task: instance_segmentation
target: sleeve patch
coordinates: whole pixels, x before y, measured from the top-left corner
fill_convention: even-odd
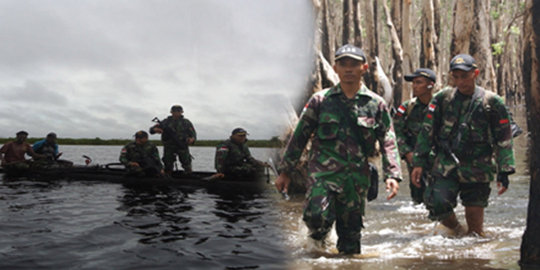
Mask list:
[[[426,117],[429,119],[432,119],[433,115],[432,117],[432,114],[428,113],[427,115],[426,113]]]
[[[434,111],[436,107],[436,105],[432,104],[430,104],[428,109],[430,112],[434,112]]]
[[[499,124],[505,124],[509,123],[509,119],[501,119],[499,122]]]
[[[403,105],[400,105],[398,108],[398,112],[402,114],[405,113],[406,109]]]
[[[225,146],[223,146],[219,148],[218,151],[229,151],[229,149]]]

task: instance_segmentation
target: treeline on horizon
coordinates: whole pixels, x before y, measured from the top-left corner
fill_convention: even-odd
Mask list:
[[[125,145],[134,139],[102,139],[97,137],[95,138],[58,138],[56,142],[60,145]],[[248,140],[247,144],[251,147],[259,147],[278,148],[282,146],[282,143],[276,135],[269,140]],[[199,140],[195,142],[194,146],[201,146],[214,147],[224,140]],[[15,140],[15,138],[11,137],[9,138],[0,138],[0,144],[4,144],[7,142]],[[26,142],[32,144],[44,138],[27,138]],[[162,145],[161,140],[149,140],[153,143],[157,145]]]

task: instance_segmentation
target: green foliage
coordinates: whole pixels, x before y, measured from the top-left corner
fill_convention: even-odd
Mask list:
[[[491,17],[494,21],[495,20],[499,19],[500,15],[500,12],[497,10],[492,9],[490,13],[491,13]]]
[[[521,32],[519,27],[517,26],[511,26],[510,31],[512,34],[516,35],[520,35]]]
[[[495,43],[491,45],[492,47],[492,53],[494,56],[498,56],[502,54],[503,52],[505,43],[502,41]]]

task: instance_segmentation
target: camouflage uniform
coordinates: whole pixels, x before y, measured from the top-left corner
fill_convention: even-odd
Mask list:
[[[407,153],[413,152],[415,147],[417,138],[421,130],[424,119],[427,112],[427,104],[424,104],[415,97],[415,98],[405,101],[398,109],[394,119],[394,126],[401,157],[406,160],[409,176],[412,171],[412,165],[404,158]],[[421,187],[419,188],[412,184],[412,180],[409,183],[411,197],[414,202],[418,204],[423,202],[423,196],[425,188],[425,183],[421,180]],[[424,179],[428,177],[427,172],[429,170],[424,170]]]
[[[428,186],[424,195],[425,204],[430,212],[430,220],[443,220],[452,215],[458,192],[464,206],[477,206],[486,207],[490,191],[489,184],[494,178],[494,173],[513,173],[515,169],[512,138],[510,126],[509,115],[502,99],[497,95],[476,85],[474,94],[470,96],[463,95],[455,88],[446,88],[435,94],[429,106],[423,126],[416,145],[413,161],[414,167],[425,167],[433,144],[435,148],[435,159],[432,167],[433,183]],[[453,159],[452,154],[458,159]]]
[[[222,173],[226,175],[231,174],[237,176],[253,176],[257,173],[261,172],[262,167],[259,161],[252,157],[248,147],[246,143],[239,144],[235,143],[230,139],[222,142],[216,147],[215,162],[215,167],[217,172]]]
[[[158,150],[156,146],[150,142],[147,142],[141,145],[140,145],[135,142],[130,142],[122,148],[119,160],[122,164],[124,164],[129,174],[138,175],[136,176],[153,175],[157,174],[161,171],[162,167],[161,162],[159,158],[159,154]],[[139,163],[139,167],[129,166],[128,164],[131,162],[135,162]]]
[[[192,138],[196,139],[196,133],[192,123],[187,119],[183,117],[183,116],[176,120],[171,115],[156,126],[164,130],[161,136],[164,148],[163,161],[165,167],[165,171],[170,172],[173,170],[173,165],[176,160],[176,154],[185,171],[190,171],[192,170],[191,163],[192,159],[187,142],[186,143],[187,138]],[[171,129],[178,140],[166,134],[165,128]],[[153,128],[150,129],[150,134],[155,134]],[[183,142],[183,145],[179,145],[177,141]]]
[[[335,220],[338,237],[337,249],[342,253],[360,253],[360,232],[363,225],[362,217],[364,213],[366,193],[370,184],[369,175],[368,157],[376,154],[375,143],[379,142],[383,156],[383,166],[386,178],[401,179],[400,160],[390,114],[383,99],[362,85],[361,89],[349,100],[339,85],[314,94],[305,106],[295,130],[287,146],[280,168],[280,170],[291,173],[297,163],[308,140],[313,136],[308,165],[309,183],[303,218],[310,231],[310,236],[316,240],[324,239]]]

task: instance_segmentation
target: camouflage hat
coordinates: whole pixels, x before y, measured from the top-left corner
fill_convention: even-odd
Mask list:
[[[245,129],[241,128],[236,128],[232,131],[232,135],[249,135]]]
[[[22,131],[18,131],[16,134],[17,136],[22,135],[28,136],[28,132],[24,131],[20,130]]]
[[[183,110],[182,106],[178,105],[173,105],[171,108],[171,112],[183,112]]]
[[[140,130],[141,131],[137,131],[134,136],[137,139],[144,138],[148,138],[148,133],[146,131]]]
[[[431,69],[425,68],[418,68],[414,73],[407,75],[403,76],[406,81],[412,81],[414,78],[419,77],[424,77],[434,82],[436,82],[436,77],[435,73]]]
[[[450,63],[450,70],[458,70],[469,71],[473,69],[476,69],[477,67],[475,60],[473,57],[467,54],[461,54],[457,55],[453,58],[452,59]]]
[[[362,49],[350,44],[346,44],[338,49],[335,54],[335,59],[336,61],[343,58],[348,57],[364,62],[366,61],[366,57]]]

